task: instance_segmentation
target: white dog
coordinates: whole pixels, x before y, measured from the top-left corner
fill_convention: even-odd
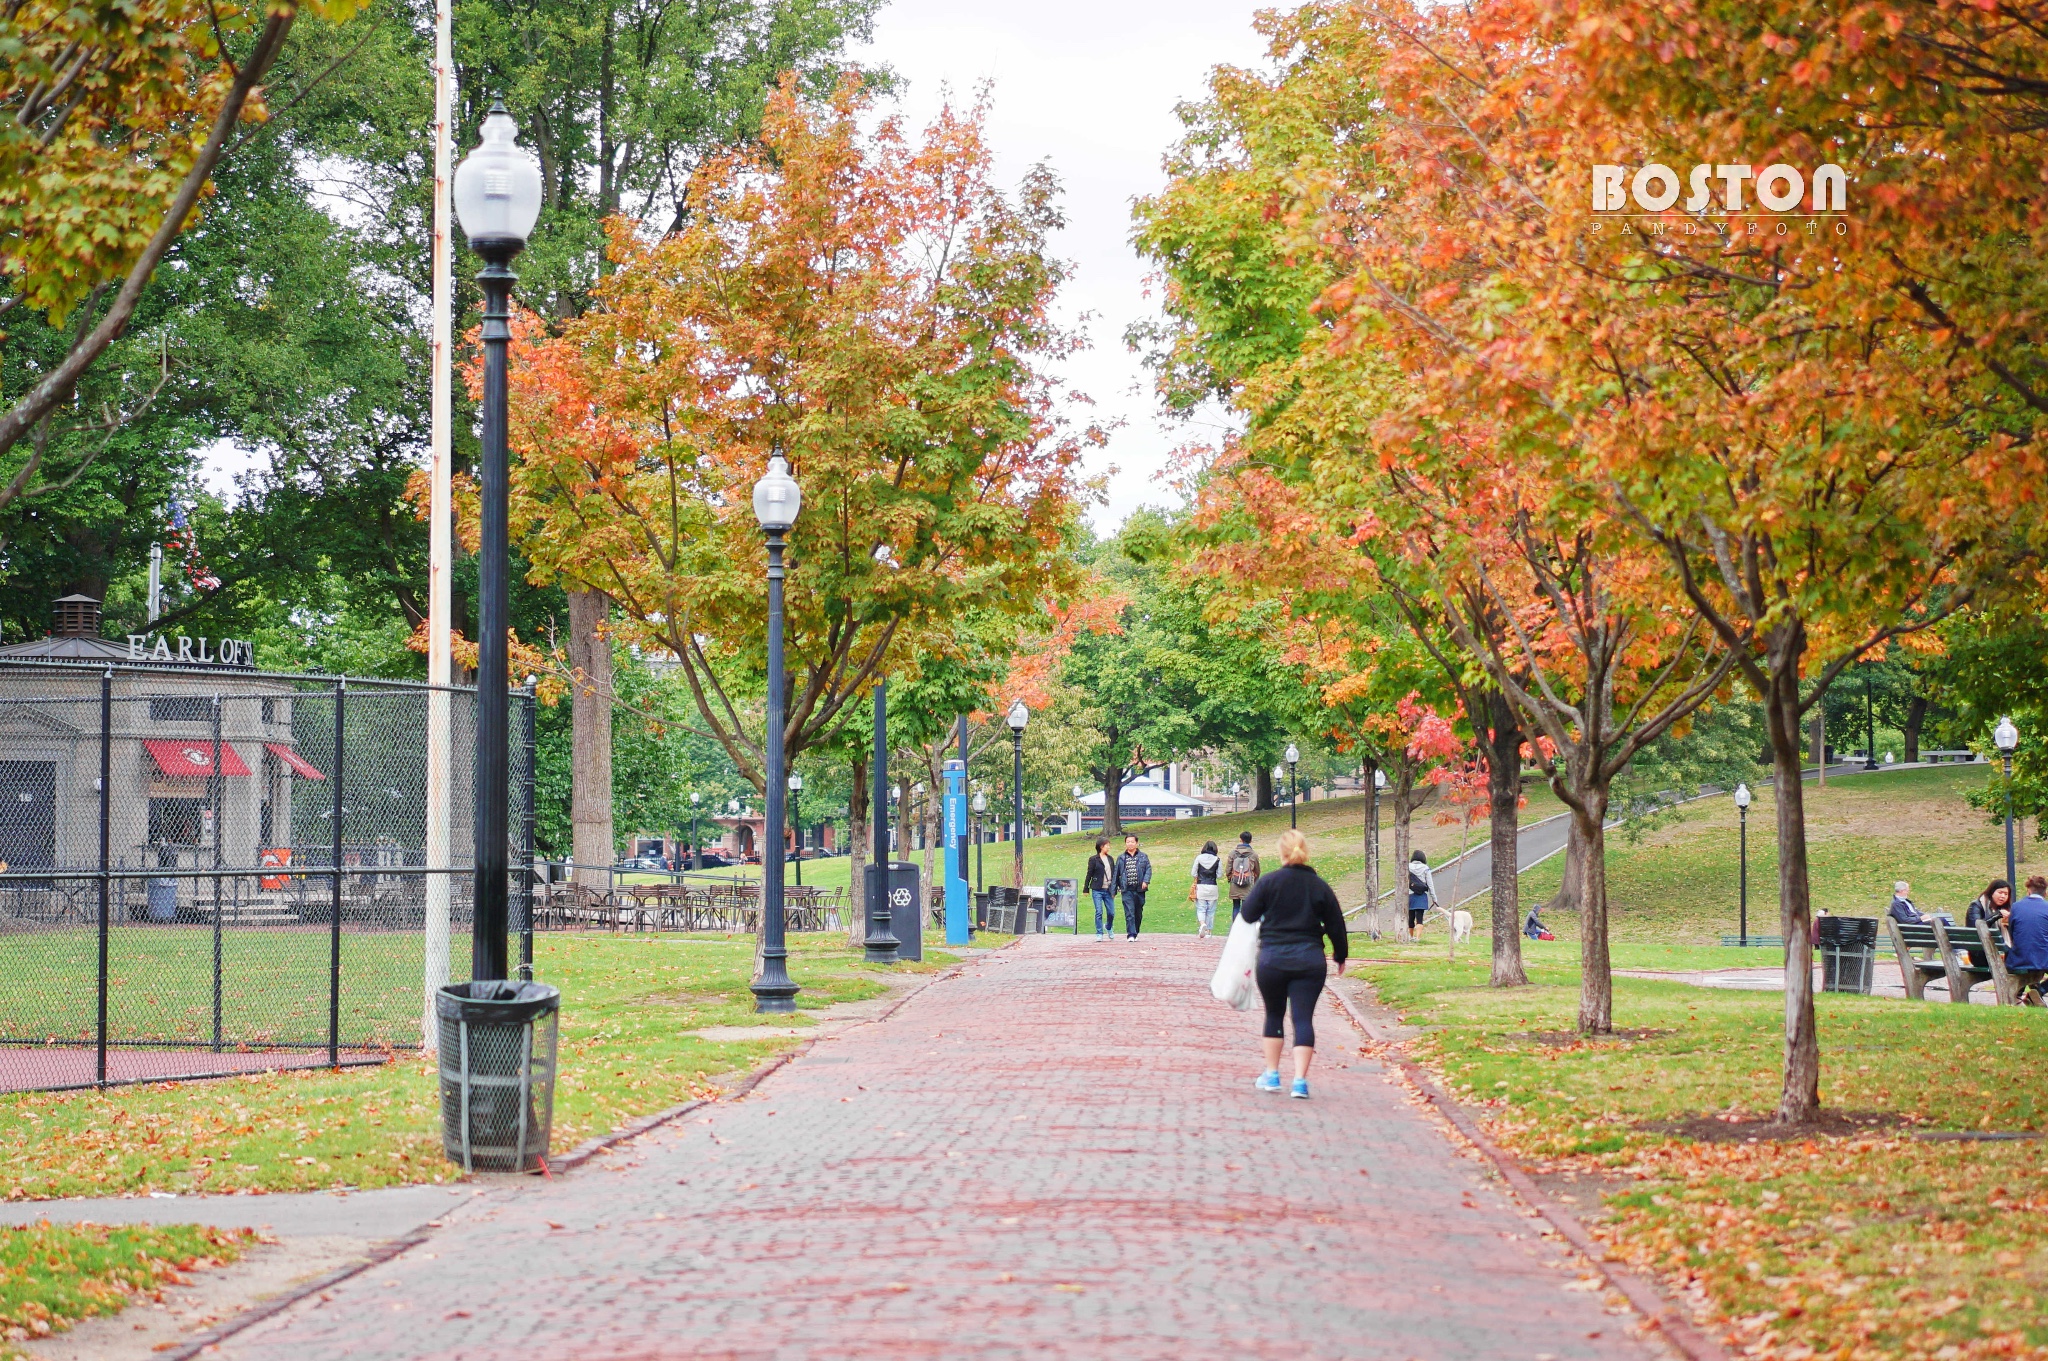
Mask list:
[[[1457,909],[1452,912],[1452,923],[1454,943],[1463,943],[1469,940],[1473,929],[1473,918],[1471,913],[1464,909]]]

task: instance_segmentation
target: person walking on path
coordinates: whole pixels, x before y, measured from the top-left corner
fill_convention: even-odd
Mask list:
[[[1192,884],[1190,895],[1195,902],[1198,925],[1198,939],[1208,938],[1213,932],[1216,907],[1219,896],[1219,881],[1222,865],[1215,841],[1205,842],[1192,867]]]
[[[1308,840],[1297,829],[1287,829],[1280,837],[1282,868],[1259,879],[1240,908],[1244,920],[1260,924],[1259,953],[1254,978],[1265,1006],[1263,1044],[1266,1068],[1255,1084],[1261,1092],[1278,1092],[1281,1088],[1279,1065],[1284,1045],[1283,1014],[1291,1010],[1294,1040],[1292,1098],[1309,1099],[1307,1078],[1315,1048],[1313,1014],[1326,980],[1325,937],[1340,977],[1348,956],[1348,931],[1335,893],[1308,863]]]
[[[1408,887],[1408,934],[1410,941],[1414,940],[1430,906],[1436,901],[1434,878],[1424,852],[1418,849],[1412,853],[1407,873]]]
[[[1126,836],[1123,853],[1116,862],[1115,887],[1122,895],[1126,927],[1126,938],[1133,941],[1138,938],[1146,896],[1152,877],[1152,867],[1148,855],[1139,848],[1138,838],[1133,834]]]
[[[1115,896],[1111,886],[1115,873],[1116,863],[1114,857],[1107,851],[1108,837],[1098,837],[1094,844],[1094,852],[1089,859],[1084,879],[1084,889],[1091,894],[1095,915],[1095,935],[1098,940],[1107,939],[1115,930]]]
[[[1240,832],[1238,842],[1229,856],[1227,876],[1232,904],[1231,921],[1235,923],[1244,899],[1261,875],[1260,860],[1252,845],[1252,833],[1248,830]]]

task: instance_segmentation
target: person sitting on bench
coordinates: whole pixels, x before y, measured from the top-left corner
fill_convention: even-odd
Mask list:
[[[1972,928],[1982,922],[1996,929],[2002,927],[2010,915],[2013,899],[2011,886],[2003,878],[1992,880],[1982,894],[1972,902],[1966,912],[1965,925]]]
[[[2013,946],[2006,952],[2006,964],[2020,993],[2021,1004],[2040,1006],[2048,1003],[2044,996],[2048,991],[2048,896],[2048,877],[2034,875],[2025,882],[2029,893],[2012,907],[2008,923]]]
[[[1911,927],[1931,927],[1934,919],[1913,905],[1913,899],[1906,895],[1913,891],[1913,884],[1899,880],[1892,885],[1892,905],[1886,909],[1886,915],[1900,925]]]

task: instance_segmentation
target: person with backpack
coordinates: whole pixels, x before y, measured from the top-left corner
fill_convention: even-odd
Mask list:
[[[1134,941],[1138,938],[1146,896],[1152,876],[1152,867],[1148,855],[1139,849],[1139,839],[1134,834],[1125,836],[1125,851],[1117,860],[1115,868],[1115,887],[1122,893],[1127,939]]]
[[[1410,940],[1414,940],[1429,908],[1436,900],[1434,880],[1424,852],[1418,849],[1412,852],[1407,872],[1408,888],[1408,932]]]
[[[1198,923],[1198,939],[1204,939],[1213,933],[1216,906],[1219,895],[1218,880],[1223,866],[1215,842],[1207,840],[1193,863],[1190,896],[1195,903]]]
[[[1260,859],[1252,846],[1252,832],[1240,831],[1238,845],[1233,848],[1227,866],[1227,877],[1232,905],[1231,922],[1235,922],[1241,910],[1243,901],[1261,875]]]
[[[1084,888],[1090,895],[1094,906],[1096,935],[1097,940],[1107,939],[1115,931],[1116,899],[1111,887],[1115,872],[1116,859],[1107,851],[1108,837],[1097,837],[1085,872]]]

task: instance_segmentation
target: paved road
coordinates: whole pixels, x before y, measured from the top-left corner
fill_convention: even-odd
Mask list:
[[[214,1355],[233,1361],[447,1357],[745,1357],[1402,1358],[1549,1361],[1651,1357],[1522,1214],[1387,1078],[1328,1000],[1318,1021],[1325,1059],[1310,1103],[1254,1093],[1254,1025],[1206,996],[1215,944],[1168,936],[1131,944],[1049,935],[986,957],[918,994],[889,1019],[822,1042],[741,1100],[641,1141],[607,1167],[480,1197],[424,1245],[224,1342]]]

